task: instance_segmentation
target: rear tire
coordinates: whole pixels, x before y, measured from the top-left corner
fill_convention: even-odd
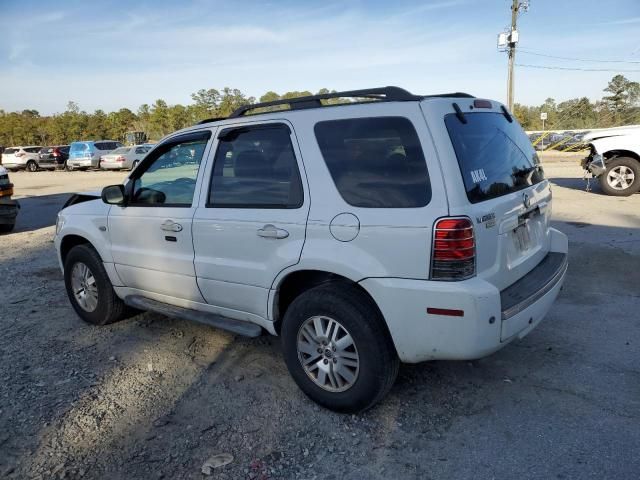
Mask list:
[[[74,309],[80,318],[89,323],[97,325],[105,325],[123,319],[129,312],[123,301],[116,295],[99,255],[90,245],[79,245],[72,248],[65,259],[64,268],[64,278],[67,294]]]
[[[26,166],[26,170],[27,170],[30,172],[36,172],[40,169],[36,161],[31,160],[27,162]]]
[[[384,320],[371,300],[354,286],[342,283],[320,285],[305,292],[291,303],[284,316],[281,334],[285,361],[291,375],[299,387],[309,398],[328,409],[348,413],[360,412],[369,409],[386,395],[395,381],[399,367],[399,360]]]
[[[606,163],[606,171],[599,177],[601,188],[606,194],[616,196],[628,196],[640,191],[640,162],[634,158],[626,157],[616,157]]]

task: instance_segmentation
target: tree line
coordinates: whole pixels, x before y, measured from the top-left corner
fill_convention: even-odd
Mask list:
[[[240,106],[255,103],[257,98],[247,96],[238,89],[225,88],[221,89],[201,89],[191,95],[192,103],[188,105],[170,105],[160,98],[152,104],[143,104],[134,112],[126,107],[109,113],[99,109],[91,113],[81,110],[77,103],[70,101],[63,113],[41,116],[37,110],[24,110],[20,112],[6,112],[0,109],[0,146],[25,145],[31,144],[46,145],[67,144],[76,140],[94,140],[101,139],[122,140],[126,131],[144,131],[151,140],[157,140],[167,134],[208,118],[226,117]],[[604,90],[608,95],[593,103],[587,97],[573,99],[558,103],[550,97],[541,106],[514,105],[514,114],[526,130],[542,130],[540,112],[546,112],[548,117],[545,123],[547,129],[601,128],[640,123],[640,84],[629,80],[621,75],[615,75]],[[310,91],[293,91],[282,94],[270,91],[260,97],[257,101],[264,102],[309,95]],[[329,93],[329,89],[321,89],[318,94]],[[341,99],[332,99],[327,103],[338,103]]]

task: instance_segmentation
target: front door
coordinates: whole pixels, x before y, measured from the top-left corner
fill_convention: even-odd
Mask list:
[[[200,166],[212,132],[207,130],[171,138],[157,147],[131,175],[126,186],[127,196],[127,205],[123,207],[113,206],[110,211],[108,223],[115,267],[125,286],[145,291],[198,302],[204,301],[198,290],[193,263],[194,255],[192,232],[192,220],[195,210],[196,187],[201,170]]]
[[[201,193],[200,207],[195,212],[193,227],[195,254],[195,268],[200,290],[208,303],[221,308],[223,314],[242,319],[244,312],[267,318],[268,294],[273,281],[281,270],[299,261],[303,246],[310,201],[306,186],[303,167],[292,127],[282,121],[222,128],[214,145],[215,155],[213,165],[208,167],[206,187]]]

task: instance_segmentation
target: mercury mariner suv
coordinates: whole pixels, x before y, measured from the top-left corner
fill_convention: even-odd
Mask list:
[[[548,312],[562,286],[567,267],[568,237],[550,226],[551,192],[536,154],[522,128],[502,104],[460,93],[419,97],[395,86],[319,95],[244,106],[226,118],[206,120],[163,138],[121,185],[106,186],[100,194],[76,194],[58,215],[55,242],[70,302],[81,319],[101,326],[144,310],[194,320],[243,335],[258,336],[264,331],[281,337],[286,364],[297,385],[313,400],[336,411],[353,412],[371,408],[394,384],[400,362],[414,363],[437,359],[458,360],[481,358],[528,334]]]

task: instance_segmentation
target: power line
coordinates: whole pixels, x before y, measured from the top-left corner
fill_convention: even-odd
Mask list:
[[[586,62],[597,63],[621,63],[636,64],[640,64],[640,61],[620,60],[604,60],[586,59],[570,57],[558,56],[540,53],[521,48],[519,51],[526,54],[532,55],[549,58],[565,60]]]
[[[542,65],[522,64],[516,64],[516,66],[528,68],[532,68],[554,70],[577,71],[607,72],[625,73],[640,72],[640,69],[616,69],[594,68],[565,67],[551,66]]]

